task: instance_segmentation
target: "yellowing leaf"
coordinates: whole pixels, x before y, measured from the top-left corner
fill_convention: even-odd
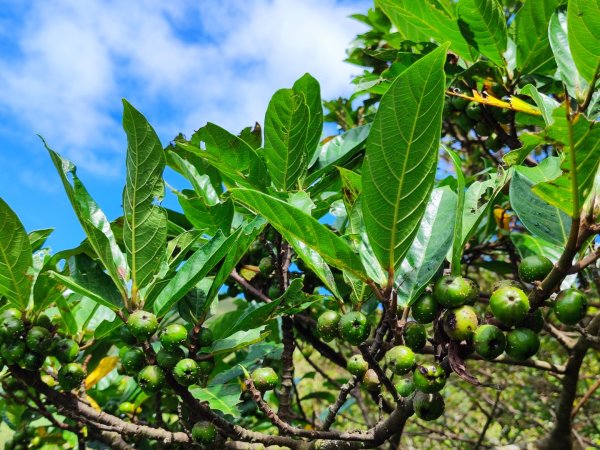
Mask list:
[[[250,282],[260,271],[258,267],[259,266],[249,265],[244,265],[240,270],[240,275],[245,279]]]
[[[93,408],[98,411],[101,411],[101,408],[95,400],[90,396],[86,394],[86,399],[92,408]]]
[[[508,211],[500,207],[496,207],[493,212],[495,220],[499,228],[505,230],[509,230],[511,222],[512,216]]]
[[[85,385],[87,391],[94,386],[99,381],[115,368],[118,362],[119,358],[115,356],[109,356],[103,358],[95,369],[87,376],[85,380]]]
[[[501,100],[486,92],[480,93],[476,90],[472,90],[473,96],[470,96],[456,92],[450,91],[445,92],[450,95],[459,97],[490,106],[499,108],[508,109],[533,115],[542,115],[538,108],[514,96],[511,96],[509,101]]]

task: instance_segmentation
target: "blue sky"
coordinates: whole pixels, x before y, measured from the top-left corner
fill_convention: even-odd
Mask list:
[[[320,80],[323,99],[351,94],[350,76],[361,70],[343,62],[345,49],[356,34],[364,30],[364,25],[348,18],[351,13],[365,13],[373,2],[365,0],[156,0],[118,1],[114,0],[3,0],[0,10],[0,195],[17,212],[28,231],[41,228],[56,228],[49,242],[54,251],[75,246],[83,239],[83,234],[69,205],[50,160],[36,133],[43,136],[52,148],[78,165],[78,174],[101,207],[112,220],[120,214],[126,140],[121,125],[121,98],[126,98],[147,117],[165,144],[179,132],[188,135],[209,121],[236,132],[263,119],[270,96],[279,88],[288,87],[306,71]],[[172,196],[165,201],[171,207],[177,205]]]

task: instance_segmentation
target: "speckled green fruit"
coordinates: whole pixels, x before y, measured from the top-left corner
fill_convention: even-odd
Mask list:
[[[416,388],[412,379],[402,379],[395,384],[395,388],[398,393],[401,397],[408,397],[414,392]]]
[[[162,345],[165,349],[169,350],[173,350],[186,342],[188,334],[187,329],[183,325],[174,323],[169,325],[163,329],[160,333],[159,338]]]
[[[584,318],[587,312],[588,306],[587,296],[582,292],[576,289],[567,289],[560,292],[556,298],[556,301],[554,305],[554,311],[557,318],[561,323],[568,325],[574,325]]]
[[[369,368],[368,363],[364,359],[362,355],[358,354],[354,354],[348,359],[347,364],[347,370],[353,375],[361,379]]]
[[[118,411],[124,414],[137,414],[141,413],[142,409],[138,406],[137,408],[134,403],[128,402],[124,402],[120,404],[119,403]]]
[[[413,399],[413,406],[416,416],[424,420],[429,421],[437,419],[443,414],[445,407],[445,403],[443,397],[438,393],[429,393],[417,392]]]
[[[506,337],[507,343],[505,351],[508,356],[518,361],[523,361],[535,355],[539,349],[540,345],[539,339],[536,333],[530,329],[526,328],[518,328],[509,332]]]
[[[8,317],[0,321],[0,337],[5,340],[12,340],[20,338],[25,332],[25,327],[24,322],[20,318],[14,317]]]
[[[380,391],[381,387],[380,381],[376,373],[373,369],[368,369],[363,377],[362,382],[363,385],[367,391],[376,393]]]
[[[317,332],[321,339],[328,342],[339,336],[338,335],[338,325],[341,318],[340,314],[338,312],[329,310],[330,311],[326,311],[319,316],[317,322]]]
[[[262,367],[254,370],[251,375],[251,378],[255,386],[259,391],[263,392],[274,389],[277,384],[279,380],[278,376],[274,370],[270,367]]]
[[[210,422],[202,421],[203,422],[198,422],[193,425],[191,434],[194,441],[204,445],[208,445],[213,444],[216,440],[217,434],[217,430],[215,426]]]
[[[15,308],[9,307],[11,308],[4,309],[0,314],[0,321],[1,321],[8,318],[15,318],[20,319],[24,318],[21,311]]]
[[[52,328],[52,324],[51,320],[48,315],[44,314],[40,314],[36,319],[35,321],[35,325],[41,327],[46,328],[44,329],[51,330]]]
[[[425,293],[420,296],[411,307],[412,317],[418,322],[423,324],[427,324],[432,322],[435,318],[438,310],[438,306],[437,302],[431,294]]]
[[[26,336],[26,344],[29,349],[35,352],[42,353],[47,353],[49,350],[52,342],[52,338],[51,334],[48,329],[40,326],[33,326],[28,332]]]
[[[26,351],[26,345],[22,340],[6,341],[0,347],[0,354],[6,363],[7,364],[14,364],[18,362],[24,356]]]
[[[58,373],[58,379],[59,383],[64,390],[71,390],[76,388],[80,386],[84,379],[86,374],[84,369],[82,365],[77,363],[70,363],[62,366]]]
[[[76,342],[71,339],[65,338],[61,338],[54,342],[52,346],[52,354],[62,363],[69,363],[75,361],[79,353],[79,346]]]
[[[438,364],[432,363],[422,364],[417,366],[413,373],[413,381],[417,389],[422,392],[429,393],[438,392],[445,386],[446,380],[446,374],[442,367]]]
[[[123,348],[120,352],[121,363],[127,374],[132,375],[136,375],[145,365],[145,354],[143,350],[139,348],[133,347],[135,348]]]
[[[127,321],[127,326],[132,335],[139,341],[144,341],[153,335],[158,328],[158,321],[155,315],[147,311],[137,310],[130,315]]]
[[[406,322],[403,332],[404,344],[408,347],[414,351],[418,351],[422,349],[426,344],[427,340],[427,336],[425,328],[423,325],[415,322]]]
[[[143,368],[139,373],[137,379],[138,384],[142,390],[147,393],[152,393],[157,392],[164,386],[165,380],[165,374],[163,370],[159,367],[155,365],[150,365]]]
[[[272,258],[269,256],[267,256],[262,258],[259,262],[259,266],[258,266],[261,273],[265,275],[270,275],[274,268]]]
[[[445,332],[452,340],[461,341],[470,339],[478,325],[478,320],[476,311],[470,306],[462,306],[462,307],[446,311],[443,318],[443,327]]]
[[[23,369],[31,371],[35,371],[39,370],[42,366],[44,362],[45,358],[43,355],[36,353],[30,352],[26,352],[19,362],[20,365]]]
[[[189,358],[186,358],[179,361],[175,366],[173,370],[173,375],[176,380],[180,385],[185,386],[189,386],[197,382],[199,375],[199,371],[198,364],[193,360]]]
[[[414,352],[407,346],[400,345],[394,347],[387,352],[385,356],[385,361],[388,368],[394,373],[398,375],[402,375],[407,373],[412,370],[416,363],[416,358]]]
[[[538,308],[532,311],[531,311],[526,315],[525,319],[518,324],[517,327],[522,328],[528,328],[532,330],[537,333],[539,333],[543,330],[544,324],[544,320],[542,310]]]
[[[456,308],[472,300],[474,295],[478,295],[474,291],[474,286],[468,279],[458,276],[444,276],[435,283],[433,290],[433,295],[436,301],[445,308]]]
[[[524,320],[530,308],[529,301],[527,295],[520,289],[512,287],[504,287],[497,290],[491,295],[489,305],[493,315],[503,324],[509,327],[517,324]]]
[[[553,263],[546,257],[537,255],[531,255],[522,260],[518,267],[518,272],[520,277],[524,282],[531,283],[535,281],[541,281],[549,274],[553,267]]]
[[[199,347],[208,347],[212,345],[214,341],[214,338],[213,333],[211,329],[206,327],[201,327],[201,329],[197,337],[197,340]]]
[[[506,345],[506,338],[503,332],[496,326],[488,324],[485,324],[478,327],[475,331],[473,340],[476,352],[485,359],[492,360],[501,355],[505,351]]]
[[[157,353],[156,358],[157,365],[163,369],[168,370],[172,369],[179,361],[185,358],[185,353],[181,348],[177,348],[172,351],[168,351],[163,348]]]
[[[341,338],[353,345],[357,345],[363,342],[370,334],[370,325],[365,315],[357,311],[353,311],[343,315],[339,321],[338,326],[338,332]]]

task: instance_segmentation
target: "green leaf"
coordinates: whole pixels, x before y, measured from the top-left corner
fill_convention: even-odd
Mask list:
[[[512,166],[516,165],[521,164],[532,151],[539,145],[543,142],[543,138],[538,134],[533,134],[524,132],[520,134],[519,139],[523,144],[521,148],[511,151],[504,155],[502,159],[507,165]]]
[[[575,64],[579,72],[586,81],[590,84],[597,76],[597,72],[600,68],[600,2],[597,0],[570,0],[568,4],[567,14],[568,34],[568,39]]]
[[[288,237],[299,240],[318,253],[329,264],[342,270],[346,270],[352,273],[357,277],[364,280],[366,276],[359,258],[352,250],[349,244],[315,219],[296,208],[276,198],[260,192],[241,188],[231,190],[232,197],[242,203],[248,208],[265,217],[273,227],[283,235],[286,240],[290,241]]]
[[[306,143],[307,161],[310,161],[317,149],[323,130],[323,110],[320,91],[320,86],[318,81],[307,72],[293,84],[293,90],[298,93],[302,93],[305,97],[306,103],[308,107],[309,115],[309,120],[306,132]]]
[[[233,203],[229,199],[223,202],[212,205],[208,205],[202,197],[196,197],[192,191],[185,190],[182,192],[175,192],[179,202],[186,216],[197,230],[201,230],[212,235],[218,230],[229,231],[233,218],[234,212]]]
[[[548,27],[550,19],[552,15],[558,7],[560,0],[527,0],[519,10],[516,16],[517,67],[521,73],[531,73],[546,74],[553,71],[556,66],[553,56],[548,37]]]
[[[257,328],[246,330],[236,332],[226,337],[215,340],[209,350],[212,355],[216,355],[226,353],[230,353],[254,344],[263,340],[269,335],[269,332],[263,332],[265,327],[264,325]]]
[[[507,48],[507,37],[506,22],[501,5],[495,0],[461,0],[458,5],[459,27],[463,36],[468,43],[477,49],[492,62],[501,67],[505,65],[503,56]]]
[[[234,244],[238,235],[237,231],[226,239],[220,231],[214,237],[198,250],[183,264],[175,275],[158,295],[156,299],[153,303],[154,310],[157,315],[162,316],[167,313],[170,308],[188,292],[218,264]]]
[[[79,330],[76,320],[68,303],[66,298],[61,295],[56,298],[57,306],[63,320],[62,321],[61,325],[64,325],[67,333],[73,336],[77,334]]]
[[[445,147],[444,148],[452,160],[457,178],[457,202],[455,214],[453,233],[453,242],[451,260],[451,269],[454,275],[459,275],[460,274],[463,249],[463,241],[462,237],[463,223],[463,215],[465,199],[465,180],[462,168],[462,164],[460,158],[457,153]]]
[[[528,84],[522,88],[520,93],[525,95],[529,95],[533,99],[540,110],[545,121],[546,125],[551,125],[554,123],[553,114],[554,110],[559,107],[560,103],[550,97],[539,92],[535,86]]]
[[[124,110],[123,115],[123,127],[127,135],[126,183],[123,195],[124,225],[124,239],[132,281],[132,296],[134,301],[138,291],[151,281],[158,271],[162,262],[167,238],[167,214],[157,203],[164,197],[164,184],[162,176],[165,165],[165,159],[163,148],[157,135],[144,116],[123,99]]]
[[[177,304],[179,314],[186,322],[195,324],[203,322],[209,313],[212,303],[216,298],[216,294],[208,298],[207,293],[213,283],[210,278],[204,278],[183,297]]]
[[[396,283],[398,295],[398,307],[405,307],[417,298],[440,268],[452,243],[453,238],[458,196],[448,187],[434,189],[419,228],[418,232],[406,257],[403,261],[396,277]]]
[[[557,245],[564,245],[568,239],[571,222],[569,216],[556,207],[548,204],[532,192],[531,187],[540,182],[552,180],[561,174],[560,163],[560,158],[551,157],[545,159],[535,167],[516,167],[510,186],[510,201],[512,209],[516,212],[523,225],[534,235]]]
[[[562,248],[554,245],[542,239],[531,236],[527,234],[512,232],[510,237],[518,252],[521,258],[523,258],[534,255],[539,255],[547,257],[553,261],[557,261],[562,253]]]
[[[226,415],[230,415],[236,417],[240,415],[240,411],[236,405],[240,403],[241,387],[240,383],[230,383],[228,384],[221,384],[211,385],[205,388],[191,388],[190,391],[195,398],[203,402],[207,402],[209,406],[212,410],[220,411]]]
[[[36,252],[42,248],[47,239],[54,230],[53,227],[49,229],[44,229],[36,230],[32,231],[28,234],[31,246],[32,252]]]
[[[100,260],[111,278],[123,296],[127,296],[126,282],[128,278],[129,271],[126,258],[117,244],[110,223],[103,212],[91,197],[84,186],[76,175],[76,167],[69,161],[63,158],[48,147],[45,141],[43,141],[59,174],[65,190],[78,219],[88,239],[90,245]],[[69,175],[72,179],[72,185],[69,179]]]
[[[111,309],[116,311],[120,309],[120,308],[104,297],[104,292],[97,291],[96,289],[100,290],[95,281],[88,283],[80,284],[82,281],[69,276],[64,275],[60,273],[51,271],[49,275],[70,289],[74,292],[90,299]]]
[[[293,189],[297,181],[305,175],[308,157],[307,150],[307,129],[310,120],[308,107],[304,95],[291,89],[280,89],[274,94],[269,103],[265,118],[265,145],[264,154],[266,158],[268,170],[271,176],[272,181],[276,188],[283,191]]]
[[[201,174],[191,161],[183,158],[173,151],[166,152],[167,161],[170,167],[174,168],[178,172],[184,176],[192,185],[197,197],[203,198],[206,204],[210,206],[218,204],[220,200],[218,194],[212,184],[209,176],[205,174]]]
[[[27,272],[33,264],[31,244],[28,236],[21,222],[15,213],[1,197],[0,199],[0,295],[4,296],[12,303],[22,309],[26,308],[29,302],[31,291],[31,280]]]
[[[445,85],[444,65],[448,46],[444,45],[416,62],[396,79],[382,99],[367,141],[367,150],[363,165],[363,192],[362,205],[367,233],[375,254],[385,270],[394,270],[408,250],[417,230],[433,185],[438,153]]]

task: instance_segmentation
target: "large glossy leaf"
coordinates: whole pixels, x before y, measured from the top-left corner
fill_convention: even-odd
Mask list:
[[[534,73],[545,74],[550,71],[553,71],[556,66],[553,56],[548,37],[548,26],[550,18],[555,11],[561,0],[527,0],[519,10],[515,19],[516,23],[517,67],[521,73]]]
[[[360,279],[367,278],[359,258],[352,250],[348,243],[312,217],[300,210],[272,196],[248,189],[233,189],[232,194],[233,198],[241,202],[247,207],[261,215],[286,238],[287,236],[304,242],[307,246],[315,251],[329,264],[342,270],[347,270]]]
[[[304,94],[309,113],[309,120],[306,132],[306,143],[307,161],[310,161],[317,149],[318,144],[320,140],[323,128],[323,109],[320,92],[320,86],[318,81],[308,73],[306,73],[294,83],[293,88],[295,92]]]
[[[210,177],[205,174],[200,174],[196,166],[190,161],[181,157],[180,155],[172,151],[166,152],[167,163],[191,182],[194,190],[199,198],[203,198],[206,204],[211,206],[219,203],[219,195],[213,186]]]
[[[26,272],[33,265],[31,244],[28,236],[18,217],[2,198],[0,198],[0,294],[22,309],[28,306],[31,290],[31,281]]]
[[[375,254],[385,270],[394,270],[408,250],[418,227],[433,186],[438,153],[445,85],[444,67],[447,45],[444,45],[416,62],[396,79],[382,99],[367,141],[367,147],[362,176],[363,190],[362,205],[367,233]]]
[[[136,301],[136,293],[148,283],[157,273],[163,258],[167,237],[167,214],[157,203],[164,197],[164,184],[162,176],[165,165],[165,157],[162,145],[156,133],[142,114],[123,99],[124,110],[123,115],[123,127],[127,135],[126,182],[123,195],[124,225],[124,239],[132,281],[132,295]]]
[[[32,252],[35,252],[42,248],[47,239],[54,230],[55,229],[49,228],[51,229],[46,229],[34,230],[29,233],[28,234],[31,246]]]
[[[274,94],[269,103],[265,118],[265,146],[264,153],[271,178],[275,187],[283,191],[293,189],[297,181],[305,174],[308,160],[307,149],[307,129],[310,118],[305,96],[290,89],[280,89]]]
[[[596,72],[600,69],[600,0],[570,0],[568,4],[567,16],[568,30],[568,39],[575,64],[583,78],[589,83],[597,76]]]
[[[463,230],[463,214],[465,199],[465,178],[463,173],[461,160],[457,153],[445,147],[444,149],[450,157],[454,166],[457,179],[457,197],[453,233],[453,243],[450,261],[453,274],[458,275],[460,274],[463,249],[462,228]]]
[[[408,306],[423,290],[441,266],[452,243],[457,204],[457,195],[448,187],[434,189],[421,222],[416,236],[406,257],[403,261],[396,277],[396,283],[398,295],[398,307]]]
[[[95,290],[99,287],[97,286],[87,284],[85,285],[80,284],[81,280],[75,280],[73,277],[67,276],[57,272],[50,272],[51,276],[60,283],[80,295],[88,298],[96,302],[114,310],[118,310],[121,309],[110,302],[110,301],[104,298],[103,293]]]
[[[196,229],[204,231],[212,236],[218,229],[228,231],[231,226],[234,213],[233,203],[229,200],[212,205],[207,204],[203,197],[197,197],[193,191],[185,190],[181,192],[176,192],[179,202],[186,216]]]
[[[511,206],[523,224],[532,234],[557,245],[564,245],[568,239],[571,222],[569,216],[556,207],[548,204],[532,192],[531,187],[538,183],[554,179],[561,175],[560,158],[550,156],[535,167],[516,167],[510,186],[510,198]]]
[[[67,195],[92,248],[102,263],[107,272],[123,296],[127,296],[126,285],[129,275],[129,271],[126,258],[117,244],[110,223],[103,212],[91,197],[84,186],[76,175],[76,167],[69,161],[63,158],[44,143],[58,172]],[[72,184],[69,180],[69,175],[72,179]]]
[[[224,415],[230,415],[235,417],[241,415],[237,405],[241,402],[240,398],[241,392],[241,384],[237,383],[220,384],[210,385],[205,388],[195,387],[190,389],[190,391],[195,398],[203,402],[207,402],[210,408],[213,410],[221,411]]]
[[[541,238],[534,237],[527,234],[514,232],[516,233],[511,233],[511,239],[520,256],[523,258],[533,255],[539,255],[547,257],[553,261],[557,261],[562,253],[562,247],[556,246],[548,242]]]
[[[555,109],[559,106],[559,103],[551,97],[544,94],[540,93],[536,87],[530,84],[528,84],[521,89],[521,94],[529,95],[533,99],[537,105],[545,121],[546,125],[552,125],[554,122],[553,113]]]

